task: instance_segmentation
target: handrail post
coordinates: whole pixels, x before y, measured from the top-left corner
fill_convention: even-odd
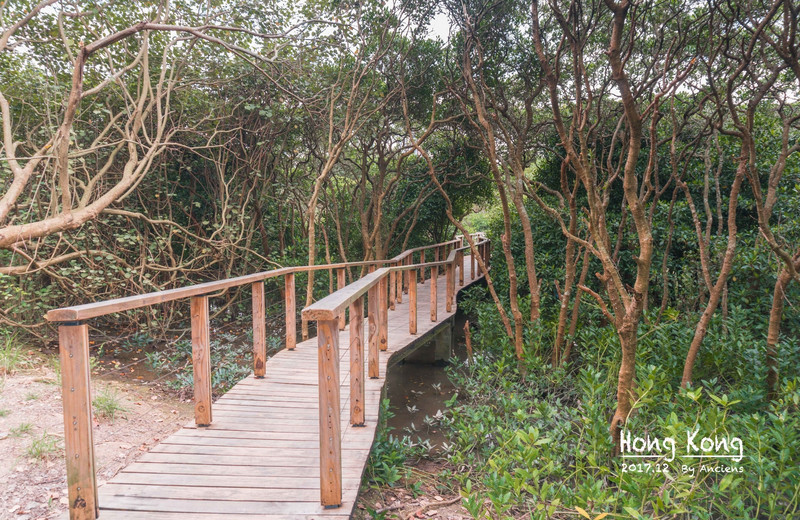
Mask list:
[[[388,313],[387,298],[389,290],[389,281],[388,277],[384,276],[379,283],[378,308],[378,317],[377,321],[378,325],[378,342],[379,350],[384,351],[388,350]]]
[[[364,374],[363,313],[364,296],[350,304],[350,418],[350,424],[354,426],[363,426],[365,422],[364,398],[365,390]]]
[[[476,275],[475,274],[476,268],[475,251],[471,249],[470,253],[471,269],[471,279],[474,280]]]
[[[209,318],[208,295],[191,296],[191,329],[192,345],[194,392],[195,402],[195,421],[197,426],[207,426],[211,424],[212,420],[211,401],[212,397],[211,384],[211,368],[209,330]]]
[[[464,254],[463,250],[458,252],[458,258],[459,280],[459,285],[464,287],[464,265],[465,261]]]
[[[398,271],[395,278],[397,286],[395,292],[396,299],[397,303],[402,303],[403,287],[404,271]],[[398,266],[402,266],[405,265],[405,261],[403,260],[398,261]]]
[[[380,315],[379,308],[382,304],[385,308],[386,303],[385,298],[382,302],[379,297],[380,291],[380,286],[384,282],[382,280],[369,289],[368,296],[368,376],[374,379],[379,377],[379,345],[378,322]]]
[[[337,269],[337,290],[343,289],[346,285],[345,271],[343,267],[342,269]],[[343,309],[339,317],[339,330],[344,330],[346,325],[346,311]]]
[[[254,378],[263,378],[265,375],[266,357],[266,335],[265,312],[264,287],[264,282],[261,281],[252,283],[252,310],[253,330]]]
[[[403,290],[404,294],[409,294],[410,278],[411,269],[407,269],[403,271],[404,275],[404,286]],[[404,261],[404,265],[409,266],[413,264],[413,252],[406,257]]]
[[[420,269],[420,283],[423,284],[425,283],[425,268],[423,267],[421,268]],[[420,251],[420,264],[424,264],[425,262],[425,251],[424,249]]]
[[[408,269],[409,277],[409,333],[413,335],[417,335],[417,269]]]
[[[446,312],[452,312],[455,280],[455,272],[454,274],[455,262],[449,262],[446,267]]]
[[[286,349],[290,350],[294,350],[296,346],[296,326],[295,277],[294,273],[287,273],[285,276],[285,313],[286,335]]]
[[[88,329],[87,324],[65,324],[59,326],[59,339],[65,442],[65,448],[70,520],[94,520],[98,515],[98,508],[92,426]]]
[[[389,275],[389,307],[391,310],[395,310],[396,292],[396,278],[397,274],[395,271],[391,271]]]
[[[338,319],[317,321],[318,346],[319,402],[320,467],[320,496],[321,504],[326,507],[337,507],[341,505],[342,497],[341,484],[342,480],[340,414],[339,348],[339,340]]]
[[[438,290],[438,272],[439,266],[431,266],[430,296],[430,318],[432,322],[437,322]]]

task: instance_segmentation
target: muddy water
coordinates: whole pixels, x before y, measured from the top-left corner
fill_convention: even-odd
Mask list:
[[[390,401],[390,408],[394,416],[388,419],[387,426],[393,435],[402,437],[408,435],[415,442],[428,440],[434,451],[438,451],[447,439],[436,421],[429,425],[425,420],[426,416],[432,418],[436,416],[438,411],[445,411],[445,402],[455,393],[455,388],[445,372],[446,362],[428,363],[409,362],[405,361],[390,367],[386,382],[387,397]],[[466,317],[459,311],[456,315],[453,333],[453,355],[462,359],[465,354],[463,327]],[[432,345],[423,348],[434,348]]]

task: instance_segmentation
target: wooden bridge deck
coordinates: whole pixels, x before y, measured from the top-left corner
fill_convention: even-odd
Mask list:
[[[349,396],[349,326],[340,332],[342,467],[342,506],[325,510],[320,504],[319,416],[317,337],[298,343],[295,351],[283,349],[267,362],[265,379],[247,377],[213,404],[213,423],[208,427],[198,427],[192,422],[165,440],[98,489],[101,520],[167,520],[189,518],[207,520],[244,518],[269,520],[278,519],[349,518],[356,501],[361,479],[376,431],[380,400],[388,363],[392,355],[405,349],[453,315],[445,311],[446,276],[437,278],[438,322],[430,321],[430,279],[418,285],[418,334],[409,334],[409,295],[388,314],[388,350],[380,352],[380,378],[365,378],[365,427],[351,427],[348,422]],[[471,262],[468,256],[464,262],[464,286],[455,285],[458,291],[480,279],[479,273],[472,279]]]

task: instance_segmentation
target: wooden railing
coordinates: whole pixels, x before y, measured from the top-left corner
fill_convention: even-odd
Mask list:
[[[448,242],[408,250],[388,260],[289,267],[181,288],[52,310],[46,314],[47,321],[58,322],[70,520],[95,519],[98,515],[92,424],[88,319],[186,298],[190,299],[195,422],[199,427],[212,424],[212,403],[209,312],[209,295],[229,288],[250,285],[252,290],[254,377],[263,379],[266,368],[266,343],[264,281],[283,276],[285,288],[286,349],[293,350],[296,346],[295,274],[320,270],[336,270],[338,291],[302,310],[303,319],[317,321],[319,352],[321,503],[327,507],[341,504],[341,452],[339,396],[338,332],[346,326],[345,312],[349,309],[351,341],[351,425],[364,424],[363,338],[364,294],[368,296],[369,342],[368,377],[378,378],[378,351],[388,348],[387,313],[407,292],[412,309],[409,313],[409,331],[416,334],[416,295],[417,273],[429,269],[431,276],[431,321],[437,321],[436,278],[443,267],[447,278],[446,310],[450,312],[454,303],[456,270],[460,271],[459,280],[463,286],[463,263],[466,238],[460,236]],[[370,273],[349,285],[345,285],[345,268],[365,266],[370,269]],[[470,235],[487,266],[490,243],[481,233]],[[426,251],[433,251],[434,261],[425,263]],[[476,257],[472,255],[472,272],[474,278]],[[415,253],[421,259],[418,264],[413,263]]]

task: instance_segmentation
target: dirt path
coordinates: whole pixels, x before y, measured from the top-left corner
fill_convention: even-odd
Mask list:
[[[56,372],[43,359],[38,368],[19,371],[8,375],[0,375],[0,519],[31,520],[56,518],[67,508],[66,479],[63,456],[63,422],[60,385]],[[93,380],[93,396],[103,395],[110,404],[102,407],[95,406],[95,421],[94,436],[98,483],[102,483],[167,436],[178,429],[190,419],[192,411],[191,403],[182,402],[156,388],[137,384]],[[113,409],[115,403],[122,407],[113,419],[102,415],[102,409]]]

